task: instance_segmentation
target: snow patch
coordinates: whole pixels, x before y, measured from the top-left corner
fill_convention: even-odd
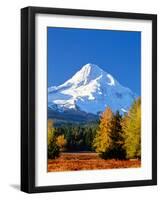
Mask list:
[[[121,111],[125,113],[129,112],[123,108],[121,108]]]
[[[113,77],[109,74],[107,74],[108,81],[108,85],[112,85],[111,86],[115,85],[115,82]]]
[[[94,100],[96,98],[92,95],[91,94],[88,98],[88,100]]]

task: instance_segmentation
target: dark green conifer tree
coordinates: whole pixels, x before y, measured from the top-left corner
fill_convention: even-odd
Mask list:
[[[126,157],[126,152],[124,148],[124,144],[125,140],[124,134],[122,128],[122,117],[119,112],[118,110],[113,116],[111,122],[111,128],[110,133],[111,143],[104,156],[108,158],[121,159],[125,159]]]

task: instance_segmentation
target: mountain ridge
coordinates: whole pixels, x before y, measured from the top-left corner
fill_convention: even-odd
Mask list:
[[[110,107],[114,113],[117,109],[122,112],[127,112],[132,103],[136,99],[136,95],[128,88],[121,85],[113,76],[102,69],[97,65],[89,63],[85,65],[69,79],[62,84],[58,86],[53,86],[48,88],[48,108],[55,111],[63,112],[67,110],[77,110],[82,111],[88,113],[97,114],[103,111],[106,107]]]

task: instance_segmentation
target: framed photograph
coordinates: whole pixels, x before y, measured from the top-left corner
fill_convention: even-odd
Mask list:
[[[157,16],[153,14],[143,14],[101,11],[35,7],[21,8],[21,190],[29,193],[108,188],[153,185],[157,185]]]

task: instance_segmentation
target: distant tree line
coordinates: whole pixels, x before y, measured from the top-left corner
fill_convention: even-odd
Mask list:
[[[135,101],[129,110],[129,112],[121,116],[119,112],[113,113],[109,107],[107,107],[101,116],[99,121],[91,123],[83,124],[74,124],[70,123],[59,126],[55,126],[53,120],[48,120],[48,158],[54,159],[60,155],[60,151],[94,151],[98,152],[99,156],[104,159],[122,159],[141,158],[141,98]]]
[[[48,158],[52,158],[53,159],[59,156],[60,152],[63,151],[69,152],[80,151],[94,151],[93,144],[93,140],[96,134],[96,133],[98,126],[98,122],[85,124],[76,124],[70,123],[64,124],[60,126],[55,126],[54,121],[52,120],[48,120]]]

